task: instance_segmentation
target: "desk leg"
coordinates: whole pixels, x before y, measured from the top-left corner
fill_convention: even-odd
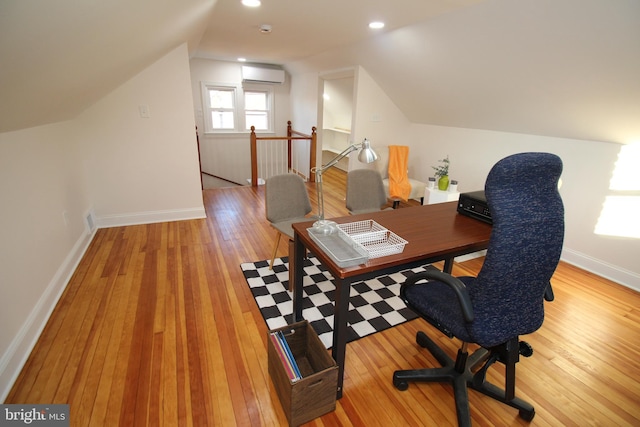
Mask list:
[[[289,255],[293,257],[293,277],[290,276],[290,280],[293,280],[293,286],[289,285],[293,290],[293,321],[295,322],[303,320],[302,313],[303,287],[303,270],[304,256],[306,252],[306,249],[298,237],[297,233],[294,234],[293,254]]]
[[[443,272],[450,274],[451,274],[452,270],[453,263],[454,259],[452,257],[444,259],[444,263]]]
[[[332,356],[338,367],[338,375],[337,398],[339,399],[342,397],[346,347],[347,337],[347,320],[349,304],[349,298],[351,282],[348,280],[334,279],[334,283],[336,287],[334,322]]]

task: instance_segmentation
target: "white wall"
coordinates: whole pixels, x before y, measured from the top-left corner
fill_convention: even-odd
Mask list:
[[[204,217],[205,213],[202,199],[197,146],[187,47],[183,44],[137,75],[81,114],[76,121],[80,131],[86,155],[85,160],[93,206],[99,226],[108,226]],[[142,118],[139,109],[141,105],[148,106],[149,118]]]
[[[377,150],[388,150],[388,145],[410,145],[408,139],[410,122],[378,85],[364,68],[358,67],[356,71],[356,102],[354,106],[355,118],[355,123],[352,135],[354,142],[360,142],[365,138],[370,140],[372,147]],[[410,149],[409,173],[413,178],[415,165],[419,163],[419,152]],[[365,167],[357,161],[357,156],[351,156],[350,169]]]
[[[203,172],[246,186],[251,176],[250,140],[249,132],[230,135],[209,135],[204,133],[203,101],[201,90],[201,82],[218,83],[228,85],[242,85],[241,63],[195,58],[190,61],[191,88],[193,99],[192,109],[195,113],[200,139],[200,147]],[[274,107],[275,132],[271,134],[264,133],[258,135],[281,136],[286,136],[287,123],[290,119],[289,96],[290,85],[288,77],[284,84],[272,84],[275,98]],[[301,127],[296,121],[292,121],[294,129],[307,133],[311,133],[311,127]]]
[[[73,120],[14,132],[0,133],[0,195],[3,205],[0,227],[0,393],[0,402],[4,399],[30,352],[56,303],[92,238],[85,227],[84,217],[93,207],[98,225],[103,226],[204,217],[195,135],[187,50],[183,44],[111,93]],[[138,109],[139,104],[149,105],[150,119],[141,119]]]
[[[318,92],[322,90],[322,85],[316,72],[297,74],[291,77],[290,102],[290,114],[295,128],[301,131],[315,127],[323,126],[318,121],[318,111],[320,111],[321,100],[318,96]]]
[[[483,189],[485,179],[492,165],[505,156],[519,152],[542,151],[554,153],[561,157],[564,165],[561,192],[565,206],[566,230],[563,256],[564,260],[631,287],[640,290],[640,269],[637,262],[640,251],[640,240],[596,235],[594,230],[606,197],[609,193],[609,183],[622,145],[610,143],[499,132],[412,124],[411,151],[421,153],[422,167],[416,167],[416,177],[423,180],[434,174],[431,166],[437,165],[437,160],[449,155],[450,161],[450,178],[459,180],[459,191],[473,191]]]
[[[323,158],[322,163],[324,164],[331,160],[336,154],[341,152],[349,146],[353,141],[351,135],[351,127],[353,119],[353,106],[355,89],[354,84],[355,79],[352,72],[352,76],[347,77],[324,79],[323,95],[323,100],[322,129],[319,129],[319,140],[322,144]],[[348,159],[343,159],[335,166],[344,170],[348,170]]]
[[[0,369],[0,401],[4,401],[6,394],[30,352],[76,265],[92,237],[85,230],[83,217],[89,207],[84,173],[80,159],[74,124],[70,122],[60,123],[0,134],[0,193],[3,205],[0,224]]]
[[[621,146],[617,144],[469,129],[416,124],[410,123],[390,99],[364,69],[359,66],[356,79],[357,101],[354,107],[356,116],[353,132],[353,141],[359,141],[366,136],[375,148],[395,144],[410,146],[409,175],[425,182],[433,173],[432,166],[438,165],[438,160],[448,155],[451,161],[450,178],[459,180],[459,191],[482,190],[488,171],[498,160],[513,153],[527,151],[545,151],[558,154],[564,162],[563,183],[561,191],[565,205],[566,230],[563,260],[571,263],[640,291],[640,268],[637,262],[640,246],[639,239],[606,237],[594,234],[594,228],[608,191],[609,181]],[[294,114],[303,106],[314,104],[309,95],[317,85],[318,75],[306,71],[294,93],[292,90],[292,107]],[[350,168],[366,167],[352,158]],[[293,75],[294,85],[299,76]],[[299,101],[296,94],[304,95]],[[316,101],[319,93],[316,88]]]
[[[330,97],[324,100],[323,105],[323,129],[332,128],[348,131],[351,131],[353,106],[354,84],[354,76],[324,80],[324,89],[323,93]]]

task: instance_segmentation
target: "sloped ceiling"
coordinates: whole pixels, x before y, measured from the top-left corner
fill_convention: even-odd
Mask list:
[[[193,56],[230,60],[242,55],[250,61],[284,65],[290,72],[327,71],[361,64],[412,122],[449,126],[624,143],[640,141],[640,0],[375,0],[297,0],[292,2],[264,0],[261,8],[249,10],[240,6],[240,0],[143,0],[78,1],[0,0],[0,132],[70,119],[185,40]],[[374,19],[386,20],[388,26],[379,33],[371,32],[365,24]],[[261,24],[272,24],[273,32],[265,36],[258,31]]]
[[[206,27],[216,0],[172,0],[160,2],[152,0],[117,0],[95,1],[58,0],[54,1],[28,0],[0,0],[0,132],[8,131],[70,119],[174,48],[186,42],[194,49]]]
[[[351,45],[289,64],[290,69],[298,71],[336,68],[349,63],[362,65],[380,85],[412,122],[448,126],[620,143],[640,142],[640,0],[496,0],[484,2]]]

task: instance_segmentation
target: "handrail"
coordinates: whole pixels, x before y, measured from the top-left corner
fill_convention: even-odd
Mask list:
[[[258,137],[255,132],[255,127],[251,126],[250,142],[251,158],[251,186],[258,186],[258,173],[257,150],[257,141],[260,140],[266,141],[271,140],[288,140],[288,166],[289,171],[292,165],[291,150],[291,142],[294,140],[309,140],[310,144],[309,169],[315,167],[316,159],[316,151],[317,139],[316,126],[312,127],[312,133],[309,135],[303,133],[292,129],[291,121],[287,121],[287,136],[283,137]],[[315,175],[310,173],[309,179],[311,182],[315,182]]]

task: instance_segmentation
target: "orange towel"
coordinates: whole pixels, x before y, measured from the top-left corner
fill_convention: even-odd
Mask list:
[[[408,164],[409,146],[403,146],[389,145],[389,163],[388,167],[389,185],[389,194],[391,198],[399,198],[405,201],[407,200],[411,192],[411,185],[408,178]]]

